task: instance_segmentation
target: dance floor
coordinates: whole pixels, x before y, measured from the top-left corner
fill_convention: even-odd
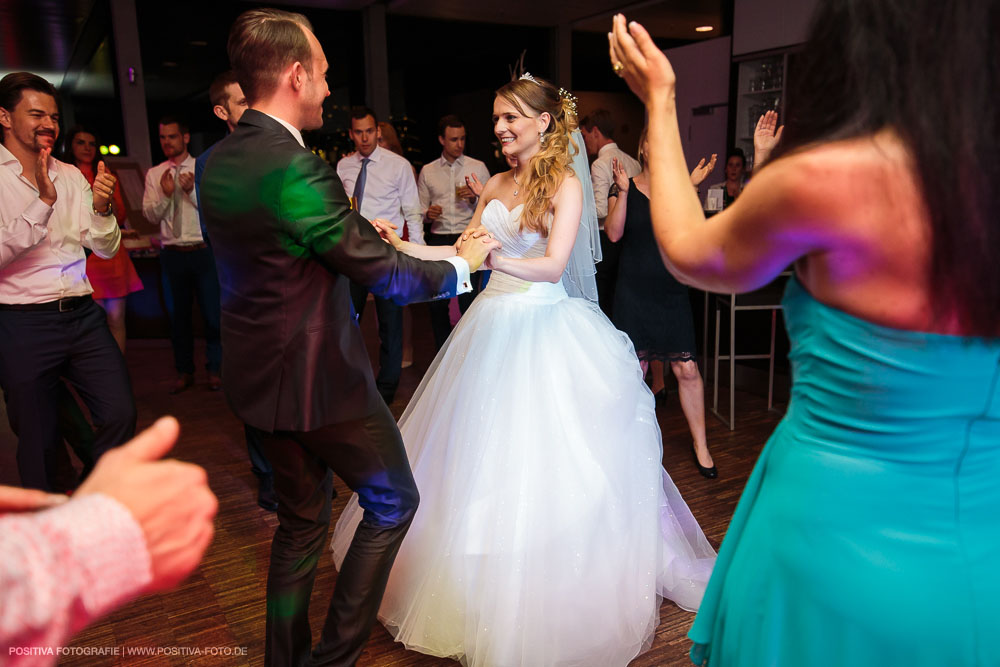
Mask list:
[[[265,584],[271,538],[276,527],[276,517],[256,506],[256,481],[249,468],[242,426],[229,410],[222,394],[208,391],[202,372],[195,387],[173,397],[167,393],[174,377],[170,344],[165,340],[129,341],[127,358],[136,398],[140,430],[162,414],[173,414],[181,421],[182,434],[173,456],[204,466],[219,504],[215,538],[198,570],[174,592],[142,597],[79,634],[72,645],[73,655],[61,658],[60,665],[263,665],[264,643]],[[780,417],[766,411],[766,400],[752,394],[737,392],[737,431],[731,432],[710,414],[707,418],[709,443],[721,475],[715,480],[704,479],[696,470],[690,449],[691,440],[675,391],[657,411],[664,438],[664,464],[714,546],[718,547],[752,466],[762,446]],[[665,601],[661,609],[661,621],[652,649],[631,663],[636,666],[686,665],[689,643],[685,636],[694,616]],[[433,349],[425,305],[413,306],[414,364],[403,371],[401,387],[391,408],[398,418],[431,360]],[[366,667],[457,665],[453,662],[406,651],[378,624],[358,664]],[[311,619],[314,637],[318,636],[337,576],[331,558],[321,558],[312,598]],[[0,483],[18,484],[14,455],[15,441],[4,414],[0,422]],[[364,327],[370,351],[378,348],[373,322],[374,308],[367,309]],[[334,502],[334,520],[350,496],[345,486],[337,479],[338,496]],[[196,359],[203,360],[203,346],[198,346]],[[779,390],[777,400],[783,403],[786,394]]]

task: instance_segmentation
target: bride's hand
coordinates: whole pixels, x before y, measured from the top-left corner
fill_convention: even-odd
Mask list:
[[[613,18],[613,31],[608,34],[610,46],[610,56],[613,68],[618,75],[623,78],[631,89],[647,106],[653,98],[673,99],[676,80],[676,76],[669,61],[642,26],[634,21],[628,24],[621,13]]]
[[[490,252],[483,263],[482,270],[493,270],[498,268],[498,264],[500,260],[500,256],[499,252],[502,248],[498,247]]]
[[[376,229],[382,239],[391,245],[397,250],[401,250],[403,240],[394,232],[399,227],[385,219],[376,218],[371,221],[372,226]]]

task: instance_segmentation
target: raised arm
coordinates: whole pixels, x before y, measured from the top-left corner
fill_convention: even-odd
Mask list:
[[[777,111],[769,110],[760,117],[756,126],[753,138],[754,146],[754,169],[758,170],[763,164],[769,160],[771,153],[780,139],[784,126],[777,127]]]
[[[828,248],[830,230],[811,213],[816,210],[807,205],[807,197],[792,196],[801,184],[809,189],[800,170],[770,168],[753,179],[736,202],[723,212],[706,221],[686,168],[677,121],[675,102],[675,75],[667,59],[640,25],[634,22],[627,25],[624,17],[617,14],[610,37],[612,62],[623,64],[622,74],[630,87],[646,104],[649,116],[649,158],[651,181],[651,215],[655,235],[666,267],[679,279],[688,284],[711,291],[738,292],[752,290],[769,282],[798,257]]]
[[[616,157],[612,159],[612,168],[614,176],[614,182],[617,187],[618,195],[607,197],[607,216],[604,222],[605,233],[612,242],[617,242],[623,237],[627,202],[630,186],[630,181],[624,167]]]

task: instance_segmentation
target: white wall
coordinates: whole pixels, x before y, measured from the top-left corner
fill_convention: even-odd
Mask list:
[[[800,44],[805,41],[813,12],[819,4],[819,0],[735,0],[734,7],[733,40],[732,55],[739,55]]]
[[[691,112],[697,107],[728,103],[731,59],[729,36],[666,50],[666,54],[677,76],[677,113],[683,148],[689,170],[695,166],[701,157],[708,157],[713,153],[717,153],[720,161],[715,170],[708,178],[708,183],[724,179],[722,169],[727,146],[728,106],[713,107],[709,115],[695,115]],[[703,186],[702,195],[706,192]]]

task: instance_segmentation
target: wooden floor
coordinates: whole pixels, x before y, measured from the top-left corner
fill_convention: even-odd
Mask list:
[[[175,414],[182,424],[181,437],[174,456],[206,467],[211,485],[220,502],[215,538],[196,572],[174,592],[140,598],[78,635],[72,646],[82,652],[118,650],[119,656],[98,657],[83,655],[63,657],[61,665],[263,665],[264,637],[264,592],[270,542],[277,523],[275,515],[256,507],[256,480],[250,471],[241,424],[230,412],[221,393],[209,392],[201,375],[195,388],[173,397],[167,391],[174,377],[170,347],[168,341],[130,341],[127,356],[138,408],[138,424],[141,429],[163,414]],[[689,451],[691,440],[674,391],[658,412],[664,443],[663,463],[716,548],[724,535],[736,503],[761,446],[777,424],[779,415],[767,412],[764,398],[737,392],[737,430],[732,433],[710,414],[707,419],[709,443],[721,477],[709,481],[698,474]],[[686,665],[689,643],[685,636],[694,616],[665,601],[661,609],[661,621],[652,649],[635,660],[633,666]],[[436,659],[402,649],[378,624],[358,664],[369,667],[455,665],[453,661]],[[412,306],[415,343],[415,365],[403,371],[402,382],[392,409],[398,418],[434,354],[424,305]],[[310,613],[314,637],[318,635],[337,576],[330,558],[320,560]],[[4,414],[0,428],[0,483],[18,484],[14,458],[15,442]],[[338,480],[334,520],[350,495]],[[365,330],[370,349],[375,349],[372,314],[366,313]],[[152,649],[154,655],[136,656],[137,650]],[[780,391],[776,400],[786,400]]]

